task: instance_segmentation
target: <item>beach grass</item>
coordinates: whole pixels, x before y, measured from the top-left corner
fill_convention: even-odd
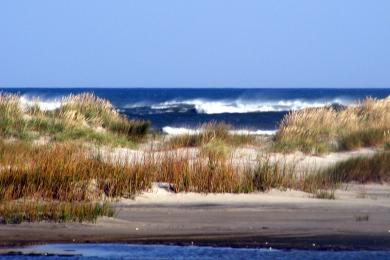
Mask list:
[[[286,164],[276,163],[271,163],[268,161],[258,163],[252,173],[250,173],[252,177],[253,186],[253,190],[258,191],[267,191],[273,188],[285,190],[293,188],[296,188],[296,184],[297,180],[292,167]]]
[[[79,144],[68,143],[60,144],[53,144],[42,146],[35,146],[27,144],[14,142],[10,143],[0,142],[0,163],[1,167],[0,174],[0,200],[14,200],[22,198],[32,198],[64,201],[68,202],[77,201],[91,201],[95,199],[99,199],[103,192],[106,196],[113,197],[132,197],[139,191],[147,189],[150,185],[150,181],[147,175],[148,168],[140,162],[132,164],[108,163],[93,157]]]
[[[119,113],[109,101],[100,98],[91,93],[83,93],[76,95],[70,95],[62,98],[60,107],[54,110],[46,111],[41,110],[39,106],[39,100],[35,99],[36,103],[28,105],[22,104],[20,96],[12,94],[2,93],[0,96],[0,135],[4,138],[14,138],[26,141],[30,141],[45,137],[57,141],[78,140],[114,146],[127,146],[134,147],[135,144],[142,141],[145,137],[150,127],[150,123],[142,120],[130,120]]]
[[[355,182],[364,184],[369,182],[378,183],[390,182],[390,152],[381,152],[371,156],[367,157],[358,157],[349,159],[345,161],[340,162],[335,165],[325,170],[321,173],[322,175],[329,176],[329,180],[334,183],[342,183]]]
[[[213,142],[216,143],[225,143],[226,145],[235,146],[233,147],[250,144],[253,144],[255,140],[255,136],[248,134],[233,134],[229,131],[233,128],[231,126],[223,122],[218,122],[212,121],[204,124],[199,127],[199,133],[193,134],[186,134],[174,136],[168,140],[169,141],[165,144],[167,148],[172,149],[187,147],[199,147]]]
[[[390,183],[390,152],[380,152],[371,156],[363,156],[355,157],[339,162],[334,165],[327,168],[316,171],[309,174],[305,174],[296,184],[296,189],[302,190],[313,194],[315,198],[335,199],[334,191],[343,183],[357,183],[361,184],[374,183]]]
[[[86,221],[91,222],[96,222],[97,218],[101,216],[105,216],[112,217],[114,214],[114,210],[110,207],[108,203],[72,202],[41,202],[25,200],[19,200],[4,203],[0,203],[0,224],[19,224],[23,222],[38,222],[43,221],[66,222],[82,222]]]
[[[23,141],[0,141],[0,204],[2,208],[4,223],[45,220],[60,221],[90,221],[101,215],[112,215],[99,207],[101,200],[126,197],[131,198],[144,191],[148,190],[153,182],[168,182],[175,192],[222,193],[239,193],[264,192],[273,189],[285,190],[289,189],[300,190],[311,193],[314,198],[335,199],[334,191],[342,182],[390,182],[389,153],[385,152],[369,157],[357,157],[337,164],[331,168],[299,176],[295,174],[294,164],[289,164],[282,160],[274,163],[267,154],[253,162],[238,165],[234,162],[230,151],[226,151],[217,145],[213,145],[205,151],[194,157],[189,153],[174,151],[159,154],[147,153],[140,160],[120,161],[102,157],[81,144],[72,142],[54,143],[37,146]],[[61,216],[64,207],[71,212]],[[67,208],[71,204],[75,204],[75,209]],[[23,207],[27,215],[21,214]],[[10,212],[15,211],[14,218]]]
[[[336,109],[332,107],[310,108],[291,112],[284,117],[280,124],[279,129],[275,137],[275,144],[274,146],[277,151],[290,152],[297,150],[307,153],[320,154],[332,151],[349,150],[366,147],[385,145],[388,141],[388,134],[390,130],[390,97],[381,100],[368,98],[355,105]]]
[[[67,221],[95,221],[98,216],[111,216],[113,211],[108,205],[101,203],[107,198],[125,197],[132,198],[138,192],[146,190],[150,187],[151,182],[149,169],[141,162],[132,164],[124,163],[109,163],[102,161],[98,156],[94,156],[80,143],[55,143],[37,146],[30,143],[19,141],[12,141],[8,142],[0,141],[0,223],[19,223],[23,221],[54,221],[58,222]]]

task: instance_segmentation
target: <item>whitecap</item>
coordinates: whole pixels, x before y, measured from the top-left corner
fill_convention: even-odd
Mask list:
[[[43,99],[39,97],[32,97],[25,95],[24,95],[20,97],[20,101],[23,108],[27,108],[31,107],[35,105],[38,105],[40,109],[44,111],[48,111],[58,109],[61,105],[61,98]]]
[[[330,100],[306,100],[302,99],[280,100],[245,100],[241,99],[231,100],[214,100],[202,99],[180,100],[173,100],[150,105],[150,108],[154,110],[163,110],[174,109],[168,111],[180,111],[187,112],[189,107],[193,107],[197,113],[204,114],[238,113],[267,112],[284,112],[298,110],[306,108],[317,108],[337,104],[345,106],[352,104],[352,101],[346,99],[337,98]]]

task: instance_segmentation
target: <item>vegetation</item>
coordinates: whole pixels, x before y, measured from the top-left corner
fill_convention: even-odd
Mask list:
[[[19,96],[11,94],[0,94],[0,135],[7,138],[12,137],[23,140],[31,141],[40,137],[48,137],[55,141],[78,140],[93,142],[100,144],[106,144],[120,146],[132,146],[136,142],[142,140],[147,133],[150,125],[148,121],[130,120],[118,113],[111,103],[90,93],[84,93],[76,95],[70,95],[62,99],[60,108],[50,111],[42,111],[37,103],[30,106],[22,105]]]
[[[357,182],[363,184],[372,182],[373,183],[377,183],[390,182],[390,153],[386,152],[382,152],[369,157],[356,157],[340,162],[335,165],[320,171],[316,173],[308,174],[299,181],[296,187],[304,191],[312,193],[316,198],[335,199],[334,191],[343,183]]]
[[[382,152],[375,155],[371,157],[358,157],[354,158],[338,163],[334,166],[325,170],[320,174],[328,176],[330,182],[337,183],[355,182],[362,183],[375,182],[379,183],[384,182],[390,182],[390,152]]]
[[[113,215],[112,210],[100,203],[103,198],[132,197],[150,187],[152,182],[165,182],[170,183],[175,192],[221,193],[226,192],[243,193],[273,189],[296,189],[312,193],[314,198],[335,199],[334,191],[341,182],[378,182],[390,180],[390,154],[386,152],[370,157],[361,157],[348,160],[318,173],[297,176],[293,165],[272,161],[268,158],[259,158],[255,164],[236,165],[231,157],[230,153],[221,153],[220,149],[211,149],[195,158],[177,151],[174,151],[157,156],[153,154],[147,154],[140,160],[118,162],[93,153],[80,145],[72,143],[65,143],[36,146],[23,142],[15,141],[11,143],[0,142],[0,220],[4,223],[16,223],[23,221],[51,220],[56,221],[94,221],[99,215]]]
[[[106,205],[98,202],[105,198],[118,197],[132,197],[137,192],[147,189],[150,184],[149,176],[142,175],[148,173],[148,169],[141,162],[132,164],[108,163],[104,162],[98,157],[92,157],[81,145],[72,143],[65,143],[35,146],[25,142],[14,141],[9,143],[0,142],[0,223],[18,223],[22,221],[38,221],[42,220],[65,221],[94,221],[99,216],[105,215],[109,216],[113,214],[113,210]]]
[[[208,122],[210,123],[203,124],[200,128],[200,132],[196,134],[187,134],[175,136],[170,139],[167,144],[168,148],[172,149],[184,147],[197,147],[209,144],[210,143],[223,143],[227,145],[234,146],[249,144],[255,142],[255,136],[247,134],[230,134],[231,126],[221,122]]]
[[[0,203],[0,224],[18,224],[24,222],[52,221],[59,222],[67,222],[71,221],[76,222],[82,222],[84,221],[95,222],[98,216],[107,216],[112,217],[114,213],[113,209],[106,203],[81,203],[59,202],[44,202],[28,201],[22,200],[24,201],[16,201]]]
[[[145,151],[141,159],[115,160],[83,144],[80,140],[98,144],[128,146],[143,139],[149,128],[149,122],[129,120],[117,112],[109,102],[87,93],[71,95],[63,99],[59,108],[51,111],[42,111],[38,105],[23,106],[18,95],[0,94],[0,223],[19,223],[25,221],[95,221],[98,216],[112,216],[114,212],[106,202],[118,197],[132,197],[150,188],[153,182],[168,182],[175,192],[230,193],[243,193],[276,189],[295,189],[311,193],[317,199],[335,199],[334,191],[341,182],[390,182],[390,140],[389,117],[390,99],[380,100],[367,99],[357,106],[338,110],[331,108],[308,109],[291,113],[284,118],[275,141],[275,147],[284,151],[299,149],[308,152],[318,153],[338,149],[352,149],[363,146],[383,145],[383,151],[371,157],[358,157],[342,162],[322,171],[297,175],[295,166],[282,160],[275,162],[267,155],[258,158],[256,162],[240,163],[231,151],[238,145],[253,144],[255,136],[231,134],[229,125],[213,122],[203,125],[199,134],[172,137],[165,145],[170,149],[185,147],[198,147],[198,153],[192,155],[191,150],[171,150],[158,153]],[[38,146],[29,141],[44,137],[50,141]]]
[[[266,191],[272,188],[285,189],[290,188],[297,189],[299,180],[295,174],[294,167],[285,163],[272,163],[269,158],[265,158],[257,163],[254,169],[249,173],[252,177],[253,190],[260,191]]]
[[[54,143],[46,145],[36,146],[20,141],[5,142],[1,141],[0,146],[0,213],[5,223],[24,221],[46,220],[63,221],[78,221],[95,219],[99,215],[108,215],[109,211],[101,209],[97,203],[104,198],[127,197],[133,197],[138,193],[148,189],[153,181],[171,183],[175,191],[189,191],[207,193],[214,192],[244,192],[263,191],[273,188],[295,188],[295,180],[287,167],[271,166],[269,161],[259,160],[255,168],[249,166],[242,168],[235,166],[228,154],[224,154],[217,150],[211,149],[202,155],[194,159],[188,155],[177,152],[165,153],[160,158],[148,153],[141,160],[127,161],[104,160],[101,156],[76,143]]]
[[[287,152],[296,150],[300,150],[307,153],[324,153],[329,151],[342,150],[349,150],[367,146],[388,145],[388,134],[390,130],[390,96],[385,99],[379,100],[368,98],[355,106],[351,106],[340,109],[336,109],[332,107],[316,108],[305,109],[292,112],[285,116],[281,123],[275,138],[275,149]]]
[[[0,164],[2,168],[0,172],[0,200],[15,200],[23,198],[27,198],[64,201],[68,202],[81,201],[92,201],[100,198],[103,193],[109,197],[131,197],[141,190],[144,190],[150,186],[150,180],[147,174],[149,170],[143,163],[139,162],[132,164],[108,163],[103,161],[99,157],[94,158],[89,155],[82,146],[75,144],[56,144],[44,146],[32,146],[27,144],[26,143],[0,143]]]
[[[334,200],[335,198],[335,194],[333,189],[329,190],[319,190],[315,191],[313,195],[314,195],[315,198],[321,199],[325,199]]]
[[[362,215],[355,215],[355,220],[356,222],[369,221],[369,216],[368,214],[364,214]]]

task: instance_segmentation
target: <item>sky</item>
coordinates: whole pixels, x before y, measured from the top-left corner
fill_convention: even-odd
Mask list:
[[[390,87],[390,0],[384,0],[213,0],[4,0],[0,0],[0,87],[269,87]]]

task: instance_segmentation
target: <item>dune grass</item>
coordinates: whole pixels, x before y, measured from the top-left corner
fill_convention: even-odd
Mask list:
[[[255,136],[247,134],[230,134],[231,126],[223,122],[210,122],[203,124],[200,128],[200,132],[196,134],[188,134],[178,135],[170,138],[166,145],[169,149],[173,149],[185,147],[198,147],[212,143],[223,143],[230,146],[237,146],[250,144],[255,141]]]
[[[96,222],[97,218],[101,216],[105,216],[112,217],[115,213],[108,203],[97,203],[79,202],[75,203],[65,202],[42,202],[21,200],[23,201],[15,201],[3,203],[0,203],[0,224],[19,224],[23,222],[37,222],[44,221],[67,222],[82,222],[86,221],[91,222]]]
[[[252,183],[254,191],[267,191],[273,188],[285,190],[288,189],[297,189],[298,187],[299,180],[295,174],[294,165],[290,165],[284,162],[280,162],[272,163],[268,157],[258,161],[254,168],[249,170],[248,174],[252,177]]]
[[[263,192],[272,189],[294,189],[311,193],[313,197],[325,199],[335,199],[334,190],[343,182],[390,182],[390,160],[389,153],[385,152],[369,157],[358,157],[337,164],[331,168],[319,172],[297,176],[293,165],[282,161],[274,162],[266,155],[255,162],[237,165],[234,161],[231,153],[213,144],[194,158],[191,154],[178,151],[171,151],[164,153],[146,153],[142,158],[131,161],[119,161],[103,157],[82,145],[75,143],[55,143],[38,146],[19,141],[6,142],[0,141],[0,223],[17,223],[25,221],[94,221],[100,215],[113,215],[112,209],[102,205],[101,201],[122,197],[132,198],[139,193],[149,189],[153,182],[169,182],[175,192],[224,193],[236,193]]]
[[[299,183],[297,188],[306,192],[312,193],[316,198],[335,199],[334,191],[343,183],[357,183],[361,184],[372,183],[390,183],[390,152],[381,152],[371,156],[367,156],[355,157],[338,163],[325,169],[319,171],[305,176]]]
[[[92,156],[82,145],[74,143],[61,143],[37,146],[25,142],[15,141],[6,143],[0,140],[0,223],[19,223],[23,221],[94,221],[99,216],[112,216],[113,210],[108,205],[99,203],[106,198],[125,197],[133,197],[136,193],[149,188],[151,182],[149,170],[142,162],[129,164],[103,162],[100,158]]]
[[[145,155],[142,159],[134,161],[124,161],[104,160],[101,156],[95,155],[84,146],[76,143],[59,143],[37,146],[21,141],[6,142],[0,141],[0,213],[5,223],[24,221],[52,220],[57,221],[78,221],[95,219],[97,215],[106,215],[107,211],[95,209],[96,203],[105,198],[127,197],[132,198],[137,194],[150,188],[152,182],[170,182],[176,192],[222,193],[227,192],[237,193],[259,191],[263,191],[273,188],[278,188],[288,184],[288,175],[282,167],[264,166],[264,162],[259,162],[255,168],[249,166],[242,168],[235,166],[228,154],[221,154],[219,150],[211,149],[197,158],[177,152],[165,153],[158,157],[152,154]],[[64,207],[70,212],[68,219],[61,215]],[[66,208],[73,204],[75,208]],[[19,201],[28,201],[23,204]]]
[[[84,149],[81,145],[73,144],[57,144],[37,147],[22,143],[0,143],[0,164],[2,168],[0,172],[0,200],[14,200],[22,198],[32,198],[50,200],[56,200],[69,202],[76,201],[90,201],[94,199],[98,199],[101,194],[111,197],[131,197],[139,191],[150,187],[150,181],[146,175],[148,170],[142,163],[129,164],[109,163],[104,162],[97,158],[92,158]]]
[[[376,183],[390,182],[390,152],[382,152],[370,157],[358,157],[347,160],[336,164],[335,166],[328,169],[324,170],[321,174],[328,176],[331,182],[336,183],[342,183],[353,182],[362,183],[362,184],[371,182]]]
[[[34,146],[25,142],[16,142],[8,143],[0,142],[0,223],[19,223],[27,221],[96,221],[97,216],[111,216],[115,213],[108,204],[100,202],[102,198],[131,197],[150,188],[152,182],[169,182],[175,192],[223,193],[245,193],[275,189],[285,190],[290,189],[300,190],[311,193],[313,197],[321,199],[335,199],[335,191],[341,183],[356,182],[361,183],[390,181],[390,153],[383,152],[370,157],[358,157],[347,160],[321,171],[297,176],[293,165],[282,162],[272,162],[269,157],[260,158],[253,164],[235,165],[229,152],[223,153],[218,149],[211,149],[195,158],[187,154],[176,151],[160,154],[147,154],[140,160],[119,162],[108,159],[108,161],[79,145],[72,143],[53,144],[44,146]]]
[[[354,106],[350,106],[344,109],[335,109],[331,107],[313,108],[294,111],[285,116],[281,123],[275,138],[275,148],[279,151],[289,152],[299,150],[308,153],[320,154],[331,151],[346,150],[350,150],[362,147],[384,145],[388,143],[387,136],[390,129],[390,97],[380,100],[368,98]]]
[[[61,106],[57,109],[50,111],[44,111],[39,108],[39,99],[35,104],[28,106],[21,104],[20,96],[16,95],[4,93],[0,95],[0,136],[7,138],[16,138],[21,140],[30,141],[43,136],[51,138],[55,141],[78,140],[116,146],[134,146],[134,144],[143,140],[147,133],[150,126],[150,122],[139,120],[129,120],[118,112],[109,101],[100,98],[90,93],[83,93],[76,95],[71,95],[64,97],[61,101]]]

